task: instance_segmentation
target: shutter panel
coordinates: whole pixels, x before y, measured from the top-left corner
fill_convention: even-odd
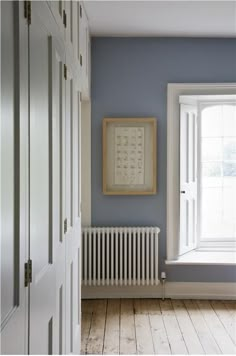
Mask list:
[[[179,256],[196,248],[197,242],[197,109],[196,105],[180,104],[180,227],[179,250]]]

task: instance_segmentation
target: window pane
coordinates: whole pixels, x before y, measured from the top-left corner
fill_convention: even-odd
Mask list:
[[[206,108],[202,110],[201,135],[203,137],[220,137],[222,134],[222,123],[221,114],[222,114],[221,110],[221,106],[211,106]]]
[[[222,235],[220,234],[221,228],[221,216],[222,204],[221,206],[222,198],[222,191],[221,187],[217,188],[203,188],[202,191],[201,222],[201,226],[202,236],[205,238],[218,238]]]
[[[224,137],[229,137],[236,136],[236,105],[225,105],[222,107],[223,123],[223,133]]]
[[[201,155],[200,159],[202,168],[201,173],[201,204],[200,208],[201,226],[201,239],[229,239],[236,238],[236,110],[236,106],[219,104],[218,106],[212,106],[203,110],[201,119]]]
[[[206,163],[202,163],[202,176],[205,177],[220,177],[221,175],[221,162],[208,162]]]
[[[236,178],[233,183],[230,187],[223,188],[211,188],[207,187],[202,189],[201,219],[201,236],[204,238],[211,239],[222,238],[220,239],[229,238],[236,238]]]
[[[235,236],[236,228],[236,178],[231,178],[227,179],[226,177],[226,180],[231,181],[230,184],[226,184],[229,186],[224,186],[223,191],[223,212],[222,217],[223,233],[227,236]]]
[[[220,138],[206,138],[202,139],[202,161],[222,160],[222,139]]]
[[[224,162],[223,165],[223,173],[224,177],[236,177],[236,162]]]
[[[226,160],[236,160],[236,138],[234,139],[228,139],[228,138],[223,140],[223,159]]]
[[[210,187],[210,188],[217,187],[221,187],[222,185],[222,181],[223,177],[221,176],[213,177],[215,176],[203,176],[201,182],[201,184],[203,188]]]

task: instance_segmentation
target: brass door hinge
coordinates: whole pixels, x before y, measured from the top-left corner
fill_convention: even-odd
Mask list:
[[[80,18],[82,18],[82,6],[80,4]]]
[[[67,217],[64,221],[64,233],[68,232],[67,231],[68,226],[67,225]]]
[[[27,24],[30,25],[31,23],[31,1],[24,1],[24,16],[27,20]]]
[[[64,63],[64,77],[66,81],[67,79],[67,67]]]
[[[80,53],[80,64],[82,67],[83,58],[82,60],[82,55]]]
[[[67,26],[67,16],[65,10],[63,10],[63,22],[65,29]]]
[[[25,279],[24,277],[25,283],[25,287],[28,287],[31,282],[32,284],[32,260],[29,259],[25,264],[24,267],[24,271]]]

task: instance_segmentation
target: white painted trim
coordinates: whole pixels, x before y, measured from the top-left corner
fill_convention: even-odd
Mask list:
[[[168,265],[174,265],[172,264],[179,265],[229,265],[236,266],[236,255],[235,251],[209,251],[209,249],[207,250],[195,250],[185,254],[179,257],[178,260],[167,260],[166,263]]]
[[[179,95],[236,95],[236,83],[210,84],[203,84],[199,83],[195,84],[173,83],[168,83],[167,104],[167,260],[176,260],[178,256],[179,216],[179,132],[180,128],[179,123]]]
[[[87,226],[91,226],[91,101],[81,101],[81,211],[82,225],[83,227]]]
[[[236,95],[184,95],[179,97],[179,103],[185,104],[196,105],[200,102],[202,104],[206,105],[206,108],[209,104],[215,105],[215,102],[220,103],[218,102],[227,103],[235,103],[236,97]]]
[[[219,283],[197,282],[167,282],[165,286],[165,298],[178,299],[223,299],[236,300],[236,283]],[[120,287],[109,286],[99,287],[88,287],[82,286],[82,299],[117,298],[162,298],[163,288],[161,284],[157,286],[140,286],[136,287],[132,286]]]

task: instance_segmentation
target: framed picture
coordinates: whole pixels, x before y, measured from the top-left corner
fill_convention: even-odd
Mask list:
[[[103,118],[103,193],[107,195],[152,195],[156,193],[156,118]]]

